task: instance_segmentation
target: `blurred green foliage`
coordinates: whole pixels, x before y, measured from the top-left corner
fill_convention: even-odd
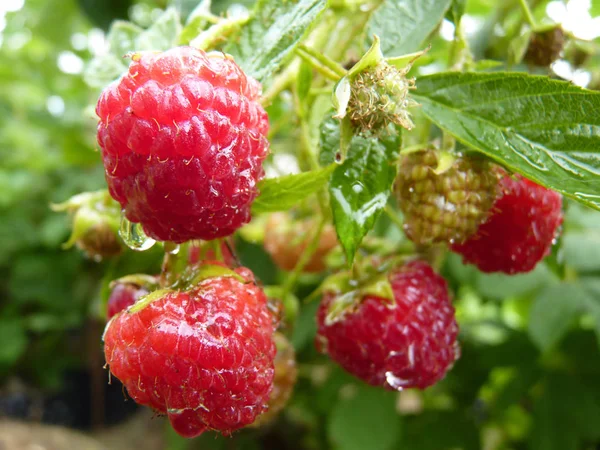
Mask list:
[[[64,345],[67,331],[79,329],[84,322],[90,301],[95,295],[101,268],[84,259],[78,252],[63,252],[60,246],[68,236],[70,228],[67,217],[51,213],[49,209],[50,202],[59,202],[78,192],[103,187],[103,178],[94,141],[94,119],[83,111],[94,97],[79,75],[66,73],[59,69],[59,61],[71,58],[80,64],[91,55],[88,49],[90,26],[74,1],[29,0],[21,11],[8,13],[0,54],[0,220],[0,297],[4,299],[0,311],[0,333],[0,377],[4,377],[19,362],[24,375],[43,386],[59,385],[64,367],[81,364],[80,357],[57,356]],[[41,357],[49,351],[55,354],[51,357]]]
[[[313,348],[315,302],[302,305],[291,335],[298,354],[300,376],[293,400],[277,422],[265,430],[242,432],[228,439],[206,435],[189,443],[169,434],[171,449],[276,449],[405,450],[483,449],[594,450],[600,443],[600,213],[568,201],[564,233],[550,257],[533,272],[520,276],[486,275],[462,264],[454,254],[446,258],[441,269],[453,291],[461,333],[462,357],[443,382],[426,391],[394,393],[368,387],[342,371]],[[96,26],[106,28],[114,18],[123,18],[125,2],[96,2],[68,0],[27,0],[21,11],[8,13],[0,50],[0,382],[16,375],[42,388],[57,388],[66,369],[86,365],[87,350],[80,345],[89,317],[100,315],[109,280],[130,272],[157,272],[160,256],[159,249],[142,255],[129,252],[113,262],[94,263],[77,251],[62,251],[61,245],[69,235],[69,217],[50,212],[49,204],[63,201],[75,193],[104,188],[103,173],[94,138],[96,120],[92,109],[100,86],[117,76],[122,67],[112,65],[91,83],[89,68],[98,62],[105,36]],[[491,0],[455,1],[448,19],[455,21],[463,6],[473,21],[484,23],[471,46],[483,56],[506,60],[508,44],[502,35],[487,29],[497,22],[511,26],[516,10]],[[240,235],[236,247],[242,262],[252,268],[265,284],[275,284],[284,280],[260,245]],[[273,143],[274,154],[294,153],[298,135],[297,127],[290,126],[287,105],[277,102],[270,108],[271,128],[280,131]],[[129,11],[134,25],[145,28],[155,25],[166,2],[138,2]],[[436,36],[425,63],[445,66],[449,43]],[[386,217],[379,217],[374,233],[398,243],[403,239]],[[295,293],[302,300],[318,285],[319,279],[303,277]],[[586,67],[593,81],[600,78],[600,56],[593,54]],[[182,0],[172,2],[185,18],[196,5],[196,1]],[[544,20],[546,1],[535,1],[535,17]],[[162,39],[168,45],[174,37],[162,32],[144,37]],[[231,2],[215,2],[214,12],[225,11]],[[594,1],[593,12],[600,12],[599,2]]]

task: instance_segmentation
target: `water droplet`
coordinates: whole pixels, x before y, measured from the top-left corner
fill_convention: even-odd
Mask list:
[[[352,185],[352,190],[357,194],[362,192],[364,188],[362,184],[357,182]]]
[[[140,223],[132,223],[124,216],[122,216],[119,232],[120,237],[129,248],[135,251],[144,251],[149,249],[157,242],[145,234]]]
[[[394,375],[392,371],[387,371],[386,373],[385,371],[386,382],[394,389],[398,391],[402,391],[405,384],[407,384],[408,380],[405,380]]]

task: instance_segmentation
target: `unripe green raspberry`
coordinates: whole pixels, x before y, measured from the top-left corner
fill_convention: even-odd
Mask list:
[[[404,214],[404,228],[408,237],[417,244],[427,245],[439,242],[457,243],[462,242],[475,232],[478,226],[485,220],[497,194],[497,173],[490,163],[482,159],[459,157],[447,168],[438,171],[439,155],[436,150],[421,150],[404,156],[401,161],[398,177],[396,181],[396,189],[399,205]]]
[[[406,77],[406,71],[398,69],[382,61],[378,65],[357,74],[351,84],[351,92],[348,107],[348,114],[353,125],[361,131],[376,131],[386,128],[391,122],[408,129],[412,129],[413,123],[408,112],[408,108],[417,104],[408,97],[409,90],[414,89],[415,85],[414,79]]]
[[[559,58],[564,47],[566,40],[564,30],[559,25],[550,29],[533,33],[530,40],[525,57],[525,61],[536,66],[547,67]]]

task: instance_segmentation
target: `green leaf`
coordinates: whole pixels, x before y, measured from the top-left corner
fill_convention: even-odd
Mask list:
[[[334,170],[330,183],[331,205],[337,234],[340,242],[345,251],[348,263],[351,264],[359,245],[363,238],[373,227],[377,218],[387,203],[391,188],[396,175],[396,163],[400,147],[400,133],[394,131],[379,139],[372,137],[355,136],[351,141],[347,159]]]
[[[259,0],[256,5],[251,19],[243,28],[237,40],[226,47],[225,51],[233,56],[238,64],[249,74],[265,85],[273,74],[292,53],[296,46],[326,6],[326,0],[305,0],[291,1],[269,0]]]
[[[568,83],[520,73],[442,73],[419,78],[414,98],[422,105],[422,110],[432,121],[464,143],[485,154],[514,171],[590,206],[600,209],[600,185],[597,181],[600,171],[600,159],[598,155],[600,144],[600,93],[584,90]]]
[[[274,178],[263,179],[258,186],[260,193],[259,197],[254,201],[252,209],[254,213],[258,213],[282,211],[286,211],[316,192],[325,186],[336,165],[332,165],[318,170]]]
[[[110,53],[108,53],[97,57],[90,61],[85,70],[84,75],[85,82],[91,87],[102,88],[118,78],[127,70],[127,66],[124,62],[123,58],[118,57]]]
[[[586,301],[587,293],[580,288],[582,287],[569,283],[561,284],[550,284],[538,294],[534,300],[530,313],[528,332],[531,339],[541,351],[545,351],[553,347],[566,333],[569,327],[576,317],[580,315],[582,306]]]
[[[309,94],[313,79],[313,69],[306,61],[302,60],[300,63],[296,84],[296,89],[299,106],[299,113],[302,117],[306,117],[309,111],[311,102],[313,99]]]
[[[113,23],[107,36],[107,40],[109,44],[110,52],[117,57],[122,57],[128,53],[138,50],[136,47],[136,39],[143,31],[141,28],[130,22],[118,20]]]
[[[499,273],[493,273],[487,274],[476,270],[475,275],[475,285],[479,293],[486,297],[494,299],[502,300],[508,297],[521,296],[535,291],[541,287],[552,282],[553,277],[545,264],[538,264],[535,269],[530,272],[521,274],[510,275]]]
[[[593,317],[595,325],[595,330],[600,346],[600,278],[591,277],[587,278],[582,278],[581,283],[582,287],[590,294],[583,298],[584,302],[582,306],[584,310]]]
[[[583,448],[583,441],[597,439],[600,434],[599,422],[600,424],[600,404],[597,388],[584,383],[578,378],[568,375],[550,374],[544,384],[542,393],[534,405],[533,414],[534,421],[530,436],[532,450],[575,450]]]
[[[599,230],[588,230],[584,232],[574,232],[566,233],[563,237],[563,244],[565,260],[568,266],[578,271],[596,271],[600,270],[600,258],[597,257],[600,255],[600,234]]]
[[[2,319],[0,322],[0,374],[2,373],[3,369],[11,366],[23,353],[27,346],[27,337],[25,331],[21,322],[17,320]]]
[[[371,36],[376,35],[381,39],[381,49],[384,55],[388,57],[397,56],[414,52],[421,49],[425,40],[441,21],[453,0],[386,0],[381,7],[374,12],[367,26],[367,35]]]
[[[467,0],[452,0],[450,7],[446,14],[446,18],[454,23],[455,25],[460,23],[460,21],[465,12]]]
[[[321,123],[319,129],[319,145],[320,149],[319,158],[320,165],[328,165],[334,163],[336,160],[336,155],[340,150],[340,121],[332,117],[333,111],[327,115],[327,117]]]
[[[164,51],[176,46],[181,29],[181,23],[179,15],[175,8],[169,8],[146,30],[139,34],[135,41],[136,47],[135,51]]]
[[[474,408],[470,408],[468,411],[457,409],[445,411],[439,411],[428,409],[406,421],[404,429],[406,430],[401,442],[395,449],[402,450],[452,450],[456,449],[467,450],[480,450],[482,446],[479,437],[479,431],[473,414]]]
[[[335,448],[346,450],[387,450],[392,448],[400,434],[400,417],[395,410],[396,397],[393,393],[380,389],[361,384],[348,386],[353,389],[348,396],[339,400],[332,411],[328,428],[328,436]],[[364,430],[369,430],[368,434]]]

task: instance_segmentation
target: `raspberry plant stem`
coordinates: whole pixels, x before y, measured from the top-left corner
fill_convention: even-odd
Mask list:
[[[309,126],[310,118],[310,111],[305,111],[302,105],[301,99],[299,97],[296,88],[294,91],[294,106],[300,122],[301,142],[301,154],[306,160],[311,170],[316,170],[320,169],[320,165],[317,159],[312,145]],[[317,197],[322,215],[325,215],[328,210],[326,201],[327,195],[325,189],[320,189],[317,193]]]
[[[303,269],[313,256],[319,245],[321,236],[324,228],[327,222],[326,218],[321,218],[312,238],[302,254],[293,270],[286,280],[282,288],[282,298],[285,298],[294,288],[298,278]]]
[[[331,59],[325,55],[311,48],[301,44],[298,46],[296,51],[300,54],[304,53],[320,63],[321,65],[326,67],[334,73],[339,76],[338,79],[346,75],[347,71],[340,65],[335,61]]]
[[[190,42],[191,46],[207,51],[214,47],[218,43],[222,41],[239,29],[249,20],[250,16],[232,19],[224,19],[220,20],[203,32]]]
[[[403,233],[404,233],[404,225],[402,221],[398,218],[396,212],[392,209],[390,205],[386,205],[384,209],[385,212],[397,228]]]
[[[266,107],[271,104],[273,100],[283,91],[288,87],[288,85],[296,79],[298,69],[299,65],[299,61],[294,61],[278,76],[274,80],[270,87],[261,97],[260,101],[262,105]]]
[[[536,23],[530,8],[527,2],[527,0],[519,0],[519,3],[521,7],[524,17],[531,27],[534,29],[536,28]]]
[[[188,264],[189,254],[189,244],[188,242],[180,244],[178,250],[174,251],[176,244],[169,242],[165,242],[164,246],[165,248],[165,254],[161,270],[160,283],[162,287],[171,285],[175,283]]]
[[[299,49],[295,50],[299,57],[311,65],[318,72],[325,77],[333,81],[338,81],[340,77],[326,66],[322,64],[318,61],[314,59],[308,54]]]

